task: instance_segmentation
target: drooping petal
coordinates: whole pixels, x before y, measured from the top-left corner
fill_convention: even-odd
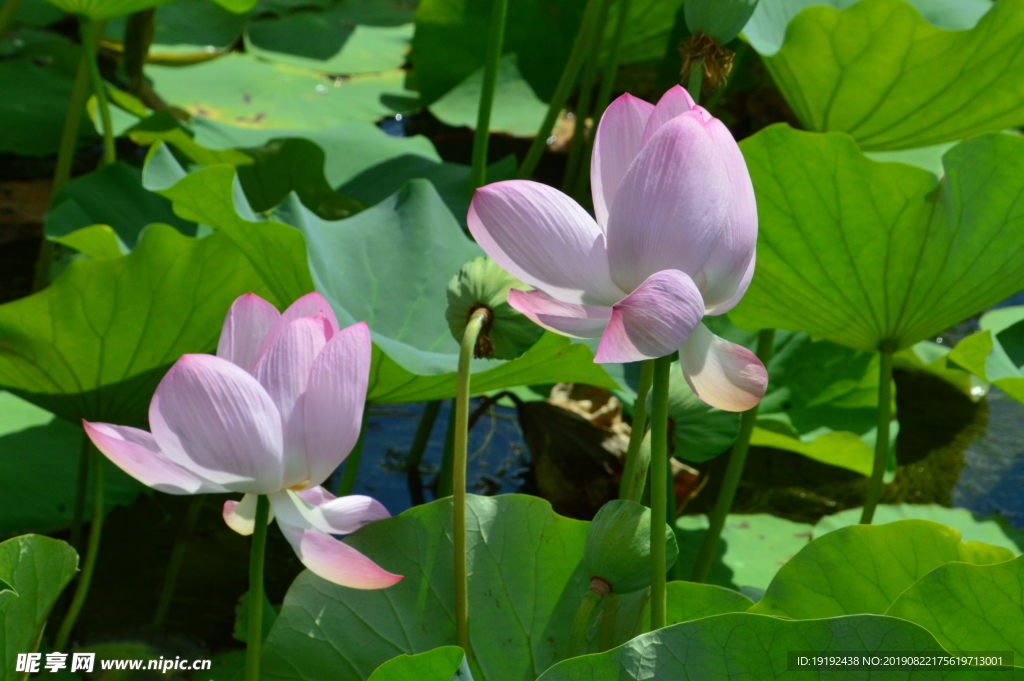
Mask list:
[[[152,435],[140,429],[103,423],[92,423],[82,420],[85,431],[96,447],[112,462],[131,476],[149,487],[165,493],[183,495],[226,492],[225,488],[206,480],[165,458]]]
[[[401,581],[403,577],[389,573],[357,550],[317,529],[299,512],[295,505],[296,500],[303,501],[296,495],[282,492],[271,496],[270,501],[277,517],[279,526],[302,563],[317,575],[334,583],[354,588],[367,589],[385,588]]]
[[[319,354],[313,364],[303,404],[306,454],[309,471],[309,486],[319,485],[340,465],[358,440],[367,391],[372,351],[370,331],[364,322],[360,322],[336,333]]]
[[[670,119],[652,137],[627,171],[612,208],[607,229],[610,269],[613,280],[623,290],[632,291],[650,275],[666,269],[677,269],[695,277],[716,246],[728,221],[734,194],[730,182],[730,176],[716,143],[707,129],[702,113],[696,109]]]
[[[597,223],[603,229],[607,224],[608,217],[615,195],[628,168],[641,149],[644,130],[655,107],[649,103],[626,93],[622,95],[609,105],[602,116],[596,132],[591,161],[591,184],[593,201]]]
[[[259,493],[267,493],[281,490],[283,441],[280,414],[269,395],[253,376],[229,361],[209,355],[183,355],[171,368],[157,387],[150,405],[149,418],[156,444],[168,459],[231,491]]]
[[[612,314],[612,307],[572,304],[559,301],[539,290],[525,291],[514,289],[509,291],[508,301],[510,305],[540,326],[566,336],[578,338],[599,338],[604,331]]]
[[[329,534],[349,534],[374,521],[391,517],[386,508],[379,502],[371,497],[359,495],[350,495],[338,498],[322,487],[315,487],[298,492],[287,490],[278,494],[290,496],[291,504],[287,504],[275,497],[276,506],[281,509],[281,521],[298,526],[309,526],[316,530]]]
[[[216,355],[231,362],[252,373],[258,352],[264,340],[282,314],[270,303],[253,293],[247,293],[236,299],[226,315],[219,341]]]
[[[257,360],[274,343],[290,322],[305,317],[319,318],[324,325],[328,339],[337,331],[339,327],[335,313],[327,301],[318,293],[314,291],[301,297],[294,302],[283,312],[278,320],[268,333],[258,352]]]
[[[595,362],[602,363],[630,362],[661,357],[675,352],[700,324],[704,314],[704,303],[699,291],[690,276],[677,270],[667,270],[653,274],[625,299],[613,307],[612,315],[595,355]]]
[[[674,118],[693,109],[695,102],[686,90],[679,85],[675,85],[664,93],[648,118],[641,140],[641,146],[649,142],[651,138],[665,123]]]
[[[706,315],[720,315],[728,312],[739,303],[746,292],[752,279],[754,273],[756,262],[756,254],[752,253],[745,273],[741,278],[735,291],[731,297],[720,303],[708,306],[705,312]]]
[[[227,500],[224,504],[222,514],[227,525],[236,532],[244,536],[252,535],[255,528],[255,520],[257,509],[258,495],[246,493],[240,501]],[[274,511],[272,507],[268,516],[268,525],[274,518]]]
[[[573,304],[611,304],[625,296],[610,280],[604,234],[587,212],[566,195],[547,185],[531,181],[511,180],[488,185],[476,190],[468,215],[469,229],[477,242],[489,256],[510,273],[526,283],[543,290],[556,299]]]
[[[289,322],[278,335],[277,339],[260,357],[255,367],[253,374],[273,400],[281,415],[284,447],[283,461],[284,467],[283,487],[289,487],[306,483],[310,478],[305,447],[305,434],[303,403],[304,396],[315,359],[326,345],[327,339],[322,318],[302,317]]]
[[[748,410],[758,404],[765,392],[768,382],[767,371],[755,354],[743,347],[729,342],[717,336],[701,323],[679,351],[680,363],[684,376],[694,393],[706,403],[723,410],[736,412]]]

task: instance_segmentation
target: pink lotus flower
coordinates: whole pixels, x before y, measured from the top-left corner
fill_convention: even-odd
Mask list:
[[[593,150],[591,180],[596,220],[566,195],[546,185],[516,179],[487,185],[476,192],[468,214],[468,225],[478,244],[501,266],[536,290],[511,290],[508,303],[541,326],[566,336],[601,339],[594,360],[601,363],[637,361],[665,356],[678,350],[683,373],[694,392],[709,405],[731,411],[745,411],[758,403],[767,388],[767,371],[751,351],[715,336],[702,323],[702,316],[722,314],[736,305],[746,291],[754,270],[757,218],[753,188],[742,154],[727,128],[676,86],[667,92],[655,106],[626,94],[611,104],[600,121]]]
[[[185,354],[170,369],[155,391],[148,413],[152,433],[130,427],[84,422],[85,430],[98,449],[123,470],[149,487],[172,494],[244,492],[241,502],[226,501],[223,511],[227,525],[246,536],[254,531],[257,495],[269,495],[271,514],[305,566],[330,582],[361,589],[383,588],[402,580],[330,535],[350,533],[372,521],[390,516],[378,501],[361,495],[337,498],[319,485],[341,464],[358,439],[366,394],[371,357],[371,336],[364,322],[339,330],[334,312],[319,294],[311,293],[293,303],[283,314],[261,297],[247,293],[236,300],[226,316],[216,355]]]

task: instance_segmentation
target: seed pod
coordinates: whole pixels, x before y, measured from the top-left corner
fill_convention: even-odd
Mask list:
[[[731,41],[742,31],[757,5],[757,0],[685,0],[684,8],[686,24],[692,34],[704,33],[714,38],[723,45]]]
[[[621,499],[609,502],[602,507],[593,520],[588,531],[584,552],[584,563],[591,578],[599,578],[610,584],[613,593],[626,594],[650,586],[651,568],[650,554],[651,520],[651,510],[635,502]],[[674,533],[667,524],[665,530],[666,552],[666,570],[674,564],[678,556],[678,549]]]
[[[448,305],[446,316],[451,332],[457,341],[461,342],[469,319],[473,312],[481,308],[487,309],[490,313],[478,338],[474,354],[478,358],[516,359],[531,347],[543,335],[543,329],[511,307],[507,301],[509,290],[513,288],[526,290],[530,288],[508,273],[487,256],[481,256],[465,264],[448,285]]]

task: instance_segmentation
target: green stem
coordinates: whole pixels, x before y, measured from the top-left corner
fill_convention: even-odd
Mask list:
[[[22,0],[7,0],[0,10],[0,39],[4,36],[7,30],[14,20],[22,4]]]
[[[530,179],[547,146],[547,140],[564,105],[575,85],[584,60],[595,37],[598,15],[604,0],[588,0],[581,23],[580,30],[575,39],[567,62],[562,72],[550,101],[548,111],[537,133],[517,174],[518,179]]]
[[[593,146],[596,136],[597,127],[604,112],[609,104],[618,68],[620,53],[620,48],[628,21],[630,5],[630,0],[620,0],[619,11],[609,53],[609,58],[601,78],[601,82],[592,115],[593,123],[592,133],[586,140],[580,163],[581,170],[577,174],[576,184],[571,194],[578,199],[583,199],[589,183],[589,169]]]
[[[150,8],[130,15],[126,23],[123,42],[124,48],[122,59],[122,63],[125,76],[129,84],[129,92],[137,98],[142,99],[144,87],[144,65],[155,35],[155,8]]]
[[[466,503],[469,405],[471,374],[471,363],[478,338],[484,324],[492,314],[488,308],[479,308],[470,315],[462,340],[458,364],[454,425],[454,450],[452,475],[454,546],[456,643],[469,655],[470,651],[469,641],[468,570],[466,528]]]
[[[614,644],[618,610],[619,606],[619,595],[611,592],[605,599],[605,605],[601,622],[601,626],[599,648],[599,652],[605,652],[615,646]]]
[[[257,508],[250,552],[249,577],[249,590],[247,599],[248,619],[247,645],[244,681],[258,681],[263,631],[262,622],[264,594],[264,572],[265,552],[270,506],[268,496],[259,494],[257,501]]]
[[[508,0],[492,0],[492,8],[485,59],[484,73],[472,154],[471,178],[471,191],[486,184],[487,158],[490,122],[494,96],[501,58],[508,4]]]
[[[336,496],[346,496],[351,494],[357,479],[358,471],[361,460],[369,412],[369,402],[364,407],[360,432],[358,439],[352,450],[346,459],[342,474],[335,492]]]
[[[98,65],[98,46],[101,29],[94,30],[97,23],[103,23],[102,20],[82,19],[81,28],[82,44],[93,91],[96,97],[103,130],[104,151],[101,166],[110,165],[116,162],[116,153],[110,109],[105,87]]]
[[[85,513],[86,499],[88,492],[89,473],[91,460],[90,450],[91,442],[88,436],[83,433],[77,474],[75,499],[74,503],[70,536],[70,545],[81,554],[82,548],[81,543],[82,527]]]
[[[71,634],[88,594],[98,554],[104,518],[104,471],[103,467],[104,457],[89,443],[89,457],[92,470],[93,500],[90,534],[86,553],[73,598],[56,637],[54,645],[55,652],[65,650]]]
[[[190,501],[184,522],[180,528],[173,547],[160,596],[152,624],[155,629],[163,626],[173,598],[187,546],[205,498],[203,495],[194,495]]]
[[[651,613],[652,631],[662,628],[666,623],[666,551],[665,532],[667,509],[668,449],[667,445],[668,397],[671,366],[671,355],[655,359],[652,393],[651,438],[651,540],[650,545],[651,567]]]
[[[699,104],[703,82],[704,68],[702,59],[698,58],[692,64],[687,87],[687,90],[694,102]]]
[[[868,485],[867,496],[861,518],[861,524],[871,524],[876,507],[880,499],[888,456],[889,442],[889,432],[891,420],[892,374],[893,352],[889,350],[880,350],[880,363],[878,397],[878,411],[877,436],[873,468]]]
[[[649,457],[640,456],[641,447],[646,430],[647,420],[647,398],[653,380],[654,370],[654,360],[646,360],[641,363],[641,373],[634,407],[631,433],[622,477],[620,482],[619,497],[640,503],[646,482]]]
[[[756,422],[759,404],[742,414],[738,438],[731,451],[724,478],[714,508],[710,517],[709,527],[705,535],[693,571],[692,582],[705,582],[718,550],[721,534],[728,515],[731,510],[744,468],[753,429]],[[767,329],[760,332],[756,355],[766,367],[773,353],[775,329]]]
[[[412,505],[421,505],[425,503],[422,480],[420,476],[420,465],[438,414],[442,404],[442,400],[436,400],[427,403],[421,418],[409,452],[406,459],[405,466]]]
[[[602,601],[604,596],[608,594],[607,583],[602,580],[595,579],[586,593],[579,607],[570,632],[567,650],[567,659],[578,656],[582,653],[586,640],[586,632],[595,609]],[[599,582],[606,588],[596,587],[594,582]]]

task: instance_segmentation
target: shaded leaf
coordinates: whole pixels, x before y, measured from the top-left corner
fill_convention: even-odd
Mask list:
[[[386,662],[373,672],[368,681],[472,681],[472,675],[469,670],[464,651],[457,646],[444,646],[427,652],[414,655],[401,655]]]

